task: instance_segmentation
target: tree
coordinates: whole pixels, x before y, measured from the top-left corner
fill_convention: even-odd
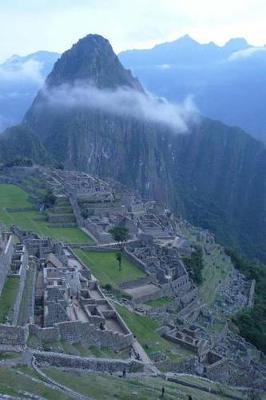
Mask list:
[[[56,198],[51,189],[48,189],[44,195],[43,198],[43,203],[45,208],[48,208],[54,206],[56,201]]]
[[[87,219],[89,216],[89,212],[87,208],[83,208],[85,209],[82,209],[81,214],[82,218]]]
[[[109,232],[112,236],[115,241],[119,243],[120,243],[121,246],[123,246],[123,242],[125,242],[128,238],[129,233],[127,228],[123,226],[120,226],[118,225],[109,230]]]
[[[120,252],[116,254],[116,260],[118,261],[119,265],[119,271],[123,270],[122,269],[122,252],[124,244],[124,243],[128,238],[129,233],[127,228],[123,226],[118,225],[118,226],[113,227],[109,232],[112,236],[114,240],[120,244]]]
[[[123,270],[122,269],[122,256],[121,252],[118,252],[116,255],[116,260],[118,261],[119,267],[119,271]]]

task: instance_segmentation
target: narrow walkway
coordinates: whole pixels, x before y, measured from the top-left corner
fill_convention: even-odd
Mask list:
[[[137,340],[135,340],[132,346],[134,351],[137,356],[137,353],[140,357],[140,359],[145,365],[145,366],[149,372],[151,372],[154,374],[159,375],[161,374],[157,367],[155,366],[143,348]]]
[[[36,364],[35,358],[33,355],[31,364],[34,370],[41,378],[41,379],[46,381],[51,387],[61,391],[66,395],[71,398],[75,400],[92,400],[92,398],[90,398],[79,393],[78,393],[71,389],[55,381],[48,376],[42,371],[38,368]]]
[[[95,236],[86,228],[84,227],[80,227],[81,230],[95,241],[95,244],[98,245],[99,243]]]

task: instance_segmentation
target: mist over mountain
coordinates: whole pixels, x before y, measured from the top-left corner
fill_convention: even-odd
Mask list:
[[[61,56],[50,73],[43,88],[38,94],[23,121],[22,127],[14,128],[28,131],[28,135],[34,134],[37,139],[33,143],[38,146],[37,151],[31,150],[33,160],[38,158],[38,152],[43,145],[53,159],[64,164],[68,168],[87,171],[98,176],[113,178],[140,192],[144,197],[161,201],[196,224],[214,231],[221,242],[240,248],[249,256],[266,260],[265,231],[266,207],[266,155],[265,146],[238,128],[231,128],[221,123],[204,118],[199,118],[194,105],[188,100],[179,104],[173,104],[145,93],[140,83],[128,70],[124,69],[108,41],[99,35],[88,35]],[[236,42],[231,42],[227,47],[237,49]],[[179,124],[173,124],[174,115]]]
[[[44,51],[40,51],[24,57],[18,56],[13,56],[5,62],[0,65],[0,133],[6,128],[21,121],[26,111],[30,106],[37,92],[43,84],[45,79],[52,68],[55,62],[58,58],[60,54]]]
[[[133,72],[141,81],[146,89],[171,101],[180,101],[189,95],[193,97],[201,113],[208,117],[220,120],[229,125],[240,127],[261,140],[266,141],[266,116],[264,110],[264,105],[266,101],[266,78],[265,74],[266,62],[266,47],[253,47],[243,38],[232,39],[222,47],[218,46],[212,42],[205,44],[200,44],[187,35],[169,43],[164,43],[147,50],[131,50],[120,53],[119,57],[121,61],[127,68],[131,68]]]

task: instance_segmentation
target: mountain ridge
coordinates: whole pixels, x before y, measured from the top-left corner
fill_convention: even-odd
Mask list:
[[[175,134],[165,125],[141,119],[136,116],[117,114],[101,109],[78,106],[70,109],[50,109],[45,102],[41,90],[24,120],[24,126],[36,135],[54,159],[65,164],[66,168],[86,171],[101,177],[113,178],[140,192],[144,197],[161,201],[189,219],[193,223],[211,229],[223,243],[239,247],[250,256],[266,260],[265,236],[266,202],[266,190],[265,179],[266,161],[265,146],[237,128],[230,128],[220,122],[204,119],[197,123],[189,125],[187,135]],[[67,66],[65,65],[66,59],[63,54],[57,65],[56,70],[63,71],[67,68],[77,68],[75,78],[71,76],[69,82],[68,74],[59,77],[57,72],[55,81],[51,80],[53,71],[48,79],[50,88],[57,87],[58,82],[74,84],[77,78],[82,77],[84,84],[91,78],[91,66],[88,67],[87,50],[84,56],[84,66],[77,62],[75,45],[67,54]],[[111,55],[116,64],[113,73],[118,70],[124,75],[116,75],[109,88],[115,88],[121,80],[127,81],[129,74],[121,65],[118,59]],[[95,84],[104,90],[109,83],[104,72],[102,83],[96,80]],[[102,37],[103,48],[97,50],[99,57],[105,54],[106,41]],[[130,75],[129,89],[136,84],[134,78]],[[81,77],[77,74],[80,68],[84,68]],[[64,63],[61,69],[60,60]],[[105,65],[110,65],[106,59]],[[89,40],[94,43],[90,35]]]
[[[131,68],[133,72],[140,80],[147,90],[157,95],[162,96],[173,102],[180,101],[189,95],[193,97],[201,113],[209,118],[220,120],[229,126],[238,126],[250,133],[253,137],[266,142],[266,118],[263,106],[266,100],[266,81],[265,77],[266,57],[266,47],[256,47],[251,45],[243,38],[229,40],[224,46],[218,46],[213,43],[201,44],[193,40],[193,48],[191,48],[191,40],[187,40],[181,39],[156,46],[152,49],[127,51],[119,53],[119,57],[125,68]]]

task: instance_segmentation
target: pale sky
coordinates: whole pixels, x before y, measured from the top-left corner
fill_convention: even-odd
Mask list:
[[[40,50],[63,52],[80,38],[90,33],[98,33],[108,38],[116,52],[132,48],[147,48],[159,43],[173,40],[187,33],[201,43],[213,41],[220,45],[224,44],[227,40],[233,37],[244,37],[252,44],[257,46],[266,45],[266,0],[0,0],[0,35],[1,39],[0,54],[0,62],[14,54],[25,55]]]

